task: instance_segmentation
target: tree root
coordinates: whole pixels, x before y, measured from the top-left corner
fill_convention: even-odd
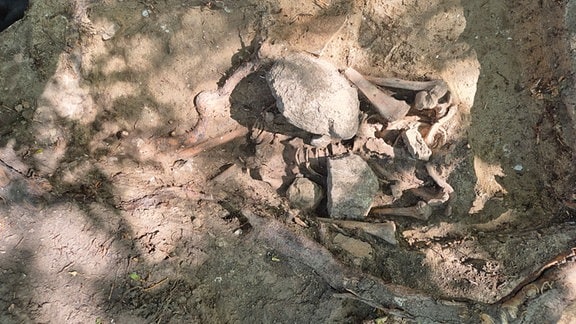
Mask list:
[[[564,309],[576,300],[575,295],[565,291],[576,286],[570,279],[576,271],[576,248],[555,257],[526,279],[508,296],[492,304],[485,304],[469,300],[450,300],[436,299],[425,294],[403,286],[386,283],[381,279],[351,268],[338,261],[327,249],[317,242],[303,235],[299,235],[278,220],[256,216],[252,211],[244,209],[242,213],[254,228],[254,239],[263,243],[288,257],[309,267],[336,291],[335,297],[353,299],[383,311],[388,314],[421,323],[507,323],[521,319],[525,314],[527,320],[535,316],[519,310],[527,309],[541,301],[536,300],[549,290],[558,289],[564,296],[557,309],[545,316],[559,317]]]

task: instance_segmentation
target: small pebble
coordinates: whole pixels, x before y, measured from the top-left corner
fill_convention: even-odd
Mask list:
[[[24,109],[21,113],[23,118],[27,120],[32,120],[34,116],[34,111],[30,109]]]
[[[127,137],[129,134],[129,132],[125,130],[121,130],[123,131],[119,131],[116,133],[116,137],[119,139]]]
[[[523,166],[520,164],[518,164],[514,166],[513,169],[518,172],[524,171],[523,170]]]
[[[105,29],[102,33],[102,40],[106,41],[112,39],[115,35],[119,28],[119,26],[114,23],[105,28]]]
[[[274,113],[270,112],[266,112],[264,115],[264,121],[269,125],[273,123],[274,119],[275,118]]]
[[[3,169],[0,169],[0,188],[2,188],[8,185],[10,182],[11,181],[9,176],[8,175]]]

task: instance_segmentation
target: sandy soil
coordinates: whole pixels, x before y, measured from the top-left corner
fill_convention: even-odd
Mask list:
[[[44,322],[83,323],[251,323],[360,322],[380,319],[389,322],[541,322],[545,320],[570,322],[574,315],[574,242],[576,238],[575,131],[569,104],[573,80],[569,3],[563,1],[349,0],[288,1],[284,0],[193,1],[47,0],[33,2],[25,17],[0,35],[0,267],[4,279],[0,287],[0,319],[1,323]],[[433,163],[456,191],[452,198],[426,221],[395,217],[397,246],[356,231],[344,231],[316,220],[326,209],[305,213],[289,208],[284,189],[298,174],[287,172],[275,178],[262,170],[285,172],[282,159],[291,154],[286,144],[298,131],[266,128],[263,137],[243,136],[196,155],[181,149],[201,118],[193,99],[201,91],[218,89],[238,66],[254,58],[261,43],[274,44],[284,52],[310,52],[342,69],[351,66],[366,75],[395,77],[412,80],[445,79],[458,103],[458,114],[448,127],[446,143],[434,154]],[[274,100],[263,78],[265,66],[246,79],[231,96],[231,112],[223,115],[225,122],[209,125],[204,136],[214,139],[230,121],[251,128],[274,109]],[[436,187],[430,176],[419,176],[426,187]],[[382,184],[382,200],[390,198],[390,186]],[[249,219],[255,214],[265,218],[260,227]],[[351,278],[370,285],[346,286]],[[367,298],[376,296],[371,285],[384,294],[382,299]],[[413,205],[414,196],[395,203]],[[419,174],[422,165],[406,163]]]

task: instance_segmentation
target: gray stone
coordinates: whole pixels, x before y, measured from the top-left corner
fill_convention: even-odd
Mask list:
[[[319,135],[328,135],[335,138],[350,139],[355,135],[359,125],[359,103],[357,91],[349,82],[332,64],[305,54],[293,54],[284,58],[277,60],[267,75],[268,83],[277,102],[277,107],[284,117],[292,124],[308,132]]]
[[[305,210],[312,210],[316,208],[319,204],[323,197],[323,190],[319,185],[312,181],[306,178],[296,178],[290,186],[287,191],[287,197],[290,203],[291,207],[300,209]]]
[[[360,157],[356,155],[350,155],[337,158],[332,158],[328,160],[328,176],[327,181],[328,199],[327,208],[331,218],[338,219],[363,219],[368,213],[370,209],[374,198],[379,188],[378,179],[367,163]]]

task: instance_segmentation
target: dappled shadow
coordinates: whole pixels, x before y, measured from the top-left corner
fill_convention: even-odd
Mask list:
[[[89,15],[88,8],[68,8],[74,5],[63,2],[58,7],[48,11],[39,3],[33,6],[27,18],[1,36],[16,39],[22,34],[23,42],[1,48],[11,60],[0,72],[13,78],[0,77],[2,89],[11,91],[13,95],[3,97],[2,159],[3,237],[2,269],[9,279],[1,288],[11,292],[2,301],[2,321],[87,322],[110,317],[106,304],[120,301],[113,298],[118,292],[115,288],[135,280],[128,276],[134,265],[142,275],[171,254],[159,247],[151,224],[139,224],[114,206],[130,196],[118,186],[118,180],[130,172],[122,171],[127,166],[134,167],[131,171],[147,173],[145,183],[156,173],[162,173],[153,156],[146,156],[137,145],[125,151],[118,151],[119,147],[132,138],[167,135],[179,126],[178,120],[188,120],[180,129],[184,131],[194,123],[194,113],[191,101],[193,84],[204,82],[204,75],[165,95],[158,92],[156,81],[174,71],[166,68],[170,34],[155,17],[181,17],[181,8],[173,8],[161,14],[158,7],[144,7],[153,15],[147,20],[143,16],[138,25],[125,26],[111,43],[126,34],[133,33],[132,37],[122,38],[128,42],[106,47],[111,51],[103,55],[89,56],[96,53],[77,53],[81,46],[91,51],[90,42],[102,39],[90,34],[90,17],[96,23],[101,17]],[[203,2],[188,3],[187,19],[202,12],[208,22],[211,16],[219,15],[218,23],[225,22],[228,14],[222,10],[214,11],[205,7]],[[227,41],[229,33],[236,30],[237,22],[245,18],[238,12],[234,25],[223,24],[223,28],[229,28],[223,37],[210,34],[213,47]],[[206,55],[198,53],[179,53],[190,57],[190,69],[200,64],[192,60]],[[160,239],[175,244],[173,233],[161,230]],[[177,90],[181,95],[174,106],[171,97]],[[141,9],[128,4],[128,8],[139,14]],[[38,179],[45,187],[31,188]],[[106,5],[100,4],[89,8],[94,12]],[[191,32],[198,41],[203,41],[203,35]],[[214,80],[218,79],[218,72],[210,70]],[[229,59],[222,56],[220,65],[226,64]],[[139,194],[144,194],[142,188],[132,188]],[[180,26],[184,32],[179,37],[186,36],[186,26]],[[235,50],[232,40],[225,45]],[[80,34],[65,34],[64,29]],[[182,72],[194,76],[192,70]],[[146,255],[155,255],[149,262]],[[131,65],[124,70],[122,64]],[[78,299],[79,293],[87,297]]]
[[[509,277],[520,274],[524,276],[545,263],[547,259],[566,250],[572,239],[566,236],[558,244],[548,245],[544,254],[529,258],[527,253],[520,265],[508,268],[506,261],[515,251],[502,252],[496,238],[499,231],[530,230],[546,228],[552,223],[570,219],[563,204],[573,176],[569,161],[572,153],[566,151],[554,130],[555,116],[560,109],[557,84],[566,70],[565,38],[561,36],[563,11],[560,5],[549,3],[537,5],[522,1],[473,3],[464,1],[445,1],[423,5],[413,1],[403,1],[402,5],[393,2],[380,6],[372,2],[362,8],[364,15],[359,25],[358,46],[368,52],[349,56],[347,62],[366,74],[378,76],[396,76],[415,80],[443,78],[459,101],[459,128],[451,129],[457,136],[450,137],[446,145],[432,156],[432,161],[449,173],[448,181],[454,188],[456,194],[445,213],[434,212],[427,227],[414,226],[425,232],[436,228],[443,235],[431,234],[430,240],[440,242],[425,259],[426,268],[434,271],[431,277],[445,290],[456,294],[465,290],[483,300],[496,300],[504,295],[494,290],[472,293],[475,288],[458,269],[434,263],[434,253],[439,252],[446,259],[453,251],[445,245],[457,244],[462,246],[455,254],[465,259],[471,255],[502,264],[501,280],[512,286],[520,282]],[[459,226],[477,226],[489,228],[490,235],[483,236],[478,243],[467,243]],[[451,272],[455,281],[451,289],[441,279],[445,272]],[[546,80],[546,86],[532,87],[539,79]],[[535,240],[527,244],[534,247],[542,245]],[[399,13],[405,19],[394,19]],[[542,132],[543,124],[547,130]]]
[[[150,138],[185,135],[194,125],[197,117],[192,102],[193,95],[205,87],[214,87],[234,56],[243,46],[236,36],[240,25],[243,39],[251,39],[250,20],[258,16],[245,15],[253,5],[243,8],[241,4],[228,8],[210,7],[204,2],[187,2],[184,8],[149,4],[117,3],[115,8],[102,4],[81,8],[68,21],[69,27],[80,34],[57,39],[72,44],[66,53],[54,53],[52,59],[38,62],[46,80],[27,90],[14,88],[15,92],[29,96],[18,110],[27,109],[22,119],[14,118],[13,130],[3,129],[3,167],[12,192],[2,192],[4,200],[3,212],[6,216],[3,264],[6,276],[12,279],[1,287],[12,292],[3,299],[3,321],[82,322],[120,320],[172,318],[183,309],[170,309],[175,286],[187,292],[185,298],[190,297],[195,286],[186,287],[176,274],[187,271],[186,280],[195,277],[204,284],[217,263],[200,268],[207,259],[223,260],[217,251],[220,243],[213,235],[230,238],[233,227],[222,220],[216,207],[202,202],[209,194],[193,196],[202,189],[195,186],[206,174],[205,165],[215,170],[234,157],[217,156],[193,161],[159,161]],[[117,208],[124,201],[141,198],[154,193],[160,187],[182,194],[185,199],[169,199],[161,204],[124,211]],[[198,307],[184,310],[184,321],[193,321],[200,312],[213,307],[200,297]],[[223,296],[209,286],[206,294],[217,303]],[[273,303],[276,310],[286,308],[288,295]],[[339,303],[330,303],[318,317],[325,318]],[[46,185],[37,192],[30,190],[34,179]],[[146,10],[147,16],[125,20],[127,13],[141,15]],[[267,289],[254,290],[254,299],[268,293]],[[234,300],[222,304],[237,310]],[[245,252],[247,261],[253,252],[249,246]],[[239,309],[246,316],[262,317]],[[228,320],[236,315],[225,314],[220,318]],[[236,255],[236,243],[228,251]],[[20,103],[5,101],[11,108]],[[300,301],[295,301],[291,307],[300,308]],[[313,313],[316,304],[311,303],[308,310]],[[332,298],[326,294],[321,301],[326,302]],[[49,61],[53,63],[52,71],[47,69]],[[304,319],[307,314],[293,312]],[[111,14],[108,10],[117,10],[118,15]],[[250,303],[252,299],[248,298],[240,302]]]
[[[306,3],[314,14],[309,16],[291,5],[278,11],[280,3],[197,1],[183,3],[114,1],[73,10],[74,14],[46,16],[39,6],[26,18],[39,24],[30,27],[25,19],[12,29],[28,40],[0,49],[11,61],[0,69],[0,75],[15,75],[12,81],[0,77],[0,87],[11,92],[2,100],[0,151],[2,213],[1,267],[7,280],[0,288],[2,308],[10,312],[2,320],[16,322],[31,320],[48,322],[141,321],[308,321],[346,318],[341,305],[355,306],[362,317],[375,312],[363,303],[337,301],[321,275],[315,274],[299,260],[291,260],[244,235],[237,212],[256,203],[275,217],[285,217],[288,208],[261,197],[252,182],[240,190],[229,178],[216,185],[211,182],[226,166],[242,164],[250,149],[236,141],[201,156],[181,159],[161,154],[157,139],[175,140],[177,149],[199,120],[192,100],[199,91],[216,89],[238,65],[252,58],[265,28],[273,30],[268,36],[290,41],[299,50],[308,43],[314,53],[349,41],[357,52],[345,51],[351,65],[361,62],[375,73],[419,79],[445,77],[463,102],[463,120],[470,116],[472,122],[450,141],[436,163],[450,161],[450,154],[464,157],[450,170],[458,195],[451,215],[440,208],[427,224],[397,219],[400,246],[391,246],[360,233],[360,238],[374,246],[373,258],[360,263],[336,247],[331,250],[346,263],[390,282],[424,290],[437,297],[470,297],[470,291],[485,293],[484,301],[500,298],[502,288],[511,291],[519,280],[510,276],[538,271],[541,262],[558,254],[572,239],[572,231],[531,231],[535,221],[527,220],[512,225],[531,230],[501,238],[498,224],[485,223],[512,208],[535,219],[558,206],[542,202],[560,197],[569,169],[551,169],[553,152],[565,160],[552,131],[541,139],[548,149],[533,150],[524,129],[506,127],[511,124],[543,125],[557,108],[552,97],[543,104],[531,104],[531,86],[514,71],[534,72],[523,62],[513,62],[505,74],[498,69],[514,56],[516,32],[507,17],[508,5],[492,6],[451,1],[440,8],[432,6],[412,16],[410,9],[397,16],[401,26],[371,5],[362,12],[369,19],[359,20],[360,40],[344,33],[323,43],[310,42],[314,33],[330,36],[351,26],[352,2]],[[230,117],[245,127],[302,137],[299,131],[278,117],[263,68],[251,74],[232,91]],[[479,161],[503,168],[504,179],[493,170],[491,179],[509,193],[492,192],[499,200],[489,199],[480,215],[464,220],[474,199]],[[436,34],[425,28],[449,16],[459,23]],[[469,274],[485,271],[493,287],[476,288]],[[528,237],[530,242],[520,260],[509,254]],[[523,173],[510,171],[518,162],[528,170]],[[530,253],[539,239],[547,248]],[[326,30],[315,30],[318,21],[326,22]],[[295,155],[287,144],[282,154]],[[285,180],[296,175],[287,168]],[[341,63],[340,53],[329,58]],[[559,185],[550,189],[548,179]],[[538,186],[546,184],[543,196]],[[252,190],[246,197],[238,192]],[[537,150],[536,159],[527,157]],[[423,163],[415,168],[423,173]],[[451,259],[461,267],[451,267]]]
[[[571,152],[558,140],[561,136],[555,129],[558,122],[557,117],[563,108],[558,95],[558,83],[568,70],[568,58],[567,44],[560,32],[564,23],[562,5],[541,2],[540,7],[523,5],[523,0],[514,2],[486,5],[463,3],[467,26],[460,38],[471,46],[480,63],[481,70],[473,105],[468,139],[474,155],[475,172],[486,172],[502,185],[501,189],[477,188],[487,195],[503,195],[506,208],[513,208],[529,214],[541,214],[534,227],[542,226],[545,221],[554,221],[560,204],[571,185],[566,182],[570,177]],[[510,7],[521,8],[517,15],[509,16]],[[501,213],[493,212],[494,216]]]
[[[462,1],[463,11],[466,21],[466,27],[459,39],[469,45],[470,55],[476,57],[481,67],[470,115],[468,139],[473,160],[469,166],[479,176],[475,185],[476,197],[474,204],[482,202],[481,208],[472,221],[479,222],[494,220],[487,233],[479,236],[478,244],[498,256],[509,279],[498,284],[505,290],[516,292],[523,286],[514,287],[521,283],[510,276],[528,277],[554,256],[564,254],[574,243],[574,234],[566,219],[571,219],[563,206],[564,197],[573,185],[568,183],[574,176],[570,160],[572,155],[557,138],[561,135],[554,130],[558,121],[555,116],[562,109],[557,91],[558,81],[567,70],[567,54],[565,38],[559,33],[564,23],[562,7],[556,3],[541,2],[538,6],[522,1],[476,3]],[[566,236],[558,241],[554,224],[559,224]],[[519,251],[514,245],[527,246]],[[536,233],[546,233],[544,237],[538,238]],[[498,235],[508,235],[504,241]],[[515,9],[516,15],[508,14]],[[508,225],[501,224],[504,219]]]

